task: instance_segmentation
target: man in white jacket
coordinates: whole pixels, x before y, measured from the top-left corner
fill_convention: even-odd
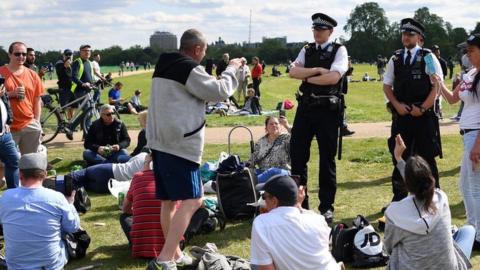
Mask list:
[[[153,162],[156,184],[156,197],[162,201],[161,220],[162,228],[166,239],[164,247],[158,257],[150,262],[147,269],[177,269],[176,266],[188,264],[187,256],[181,253],[178,245],[185,231],[194,212],[201,206],[203,193],[200,177],[199,167],[204,145],[205,101],[223,101],[233,94],[238,85],[235,75],[241,64],[240,59],[232,59],[227,67],[218,80],[214,77],[208,74],[200,64],[205,55],[207,47],[207,42],[202,34],[198,30],[190,29],[182,34],[179,52],[171,53],[165,53],[160,56],[153,75],[148,119],[146,132],[148,145],[152,151]],[[181,201],[180,207],[175,207],[176,201]]]

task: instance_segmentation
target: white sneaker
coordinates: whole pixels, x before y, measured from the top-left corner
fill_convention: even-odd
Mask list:
[[[190,256],[183,252],[182,253],[182,257],[178,258],[175,262],[178,268],[179,267],[184,267],[193,265],[193,260]]]

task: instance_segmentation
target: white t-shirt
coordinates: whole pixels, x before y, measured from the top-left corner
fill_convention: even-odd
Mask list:
[[[384,79],[383,83],[386,85],[393,86],[395,78],[394,71],[394,62],[393,60],[395,56],[392,56],[388,62],[386,67],[386,71],[384,75]],[[438,57],[432,57],[433,62],[435,69],[435,73],[442,81],[443,79],[443,74],[440,63],[437,58]],[[418,50],[422,48],[418,45],[413,48],[409,50],[411,54],[414,57],[411,57],[410,64],[412,64],[414,60],[416,61]],[[407,55],[407,50],[405,47],[402,60],[406,59]],[[425,68],[425,72],[427,72],[427,65]]]
[[[348,69],[348,54],[345,46],[340,46],[342,47],[339,47],[335,55],[334,61],[333,62],[330,68],[330,71],[336,71],[342,76],[345,74]],[[304,67],[305,61],[305,47],[303,47],[299,53],[295,61],[294,60],[294,65],[300,67]],[[332,43],[328,41],[322,44],[317,44],[316,43],[317,49],[319,45],[322,49],[324,49]]]
[[[96,73],[100,74],[100,67],[98,62],[94,60],[94,61],[90,62],[92,63],[92,67],[94,71],[93,76],[94,81],[96,82],[100,79],[96,74]]]
[[[254,221],[252,229],[251,244],[251,264],[256,265],[267,265],[274,264],[277,270],[339,270],[340,268],[331,254],[329,250],[329,236],[331,230],[325,221],[324,217],[313,212],[305,210],[302,212],[297,207],[278,207],[269,212],[258,216]]]
[[[131,158],[128,162],[124,163],[112,164],[112,168],[113,174],[115,179],[119,181],[128,181],[132,180],[134,174],[141,171],[143,169],[144,165],[145,158],[147,154],[143,152]]]
[[[463,80],[460,86],[460,90],[459,95],[460,99],[464,102],[464,107],[461,116],[460,120],[459,125],[461,129],[480,129],[480,82],[477,86],[476,92],[477,94],[476,96],[471,90],[470,92],[474,78],[477,73],[477,68],[472,68],[468,73],[463,76]]]

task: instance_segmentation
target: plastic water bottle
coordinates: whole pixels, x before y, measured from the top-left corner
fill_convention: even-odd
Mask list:
[[[125,197],[125,193],[123,192],[119,192],[118,197],[118,205],[121,210],[122,210],[123,206],[123,204]]]

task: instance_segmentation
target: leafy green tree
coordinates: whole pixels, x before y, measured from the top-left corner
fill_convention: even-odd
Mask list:
[[[478,22],[477,22],[475,27],[470,33],[470,34],[479,33],[480,33],[480,21]]]
[[[468,37],[467,31],[462,27],[457,27],[459,28],[454,28],[449,35],[449,38],[453,46],[454,44],[455,46],[465,41]]]
[[[353,59],[361,61],[371,62],[375,60],[378,54],[383,54],[387,53],[388,48],[385,48],[384,44],[387,39],[389,22],[385,15],[385,11],[375,2],[368,2],[356,6],[351,13],[346,25],[344,26],[344,30],[352,36],[346,43],[349,53]]]
[[[1,46],[0,47],[0,65],[3,65],[9,62],[9,59],[7,51]]]

